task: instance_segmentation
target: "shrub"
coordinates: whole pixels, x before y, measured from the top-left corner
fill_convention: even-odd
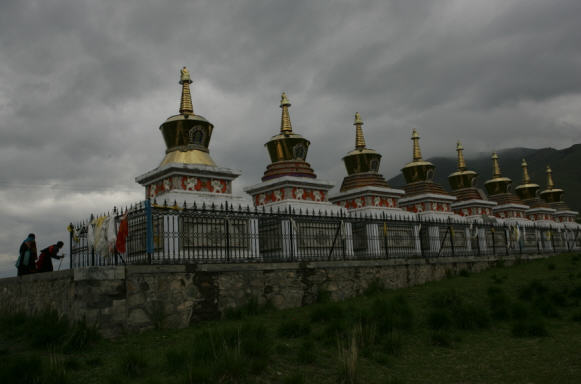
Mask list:
[[[166,352],[165,357],[165,364],[168,372],[178,372],[183,370],[187,365],[189,358],[188,354],[186,351],[179,349],[171,349]]]
[[[430,333],[430,340],[431,344],[440,347],[451,347],[452,345],[452,337],[447,331],[441,330],[437,330]]]
[[[295,373],[285,377],[282,382],[284,384],[302,384],[306,383],[304,375],[300,373]]]
[[[548,288],[541,282],[537,280],[533,280],[528,284],[520,288],[519,293],[519,298],[523,300],[530,301],[536,296],[540,296],[544,295],[548,292]]]
[[[342,319],[339,319],[328,322],[320,335],[324,342],[331,343],[339,337],[347,332],[348,327],[346,321]]]
[[[122,356],[118,363],[118,367],[121,374],[129,378],[133,378],[142,376],[145,372],[148,365],[148,363],[143,356],[135,352],[131,351]]]
[[[470,277],[470,273],[466,269],[462,269],[459,273],[459,276],[464,277]]]
[[[25,322],[28,326],[26,335],[33,346],[40,347],[52,346],[61,344],[63,339],[63,335],[66,335],[69,330],[69,323],[67,319],[55,312],[57,311],[49,310],[33,316],[29,316]]]
[[[487,311],[471,303],[466,303],[464,299],[454,290],[444,290],[446,291],[436,292],[430,298],[430,302],[432,309],[428,314],[428,327],[434,330],[449,329],[454,327],[461,329],[468,329],[485,328],[489,326],[489,317]]]
[[[487,293],[489,305],[491,312],[493,318],[497,320],[507,320],[510,316],[510,309],[509,311],[510,302],[509,298],[503,290],[497,287],[492,286],[488,288]]]
[[[187,384],[209,384],[215,382],[213,367],[207,364],[191,364],[186,367],[186,373],[184,382]]]
[[[428,314],[427,322],[430,329],[435,330],[441,330],[450,329],[452,326],[452,320],[448,312],[445,309],[440,308],[436,309],[432,309]]]
[[[63,344],[63,348],[65,352],[79,351],[84,350],[102,338],[96,329],[96,328],[88,326],[84,320],[82,321],[77,321],[73,326],[69,332]]]
[[[308,339],[301,344],[297,353],[297,361],[304,364],[310,364],[316,361],[317,356],[316,355],[316,348],[315,344],[312,340]]]
[[[366,288],[363,293],[366,296],[372,296],[380,293],[385,291],[386,288],[382,280],[377,279],[373,279]]]
[[[279,336],[289,338],[297,338],[306,336],[310,334],[311,329],[309,323],[304,323],[298,320],[294,319],[290,319],[282,322],[279,327],[277,332]]]
[[[2,358],[2,364],[0,364],[0,377],[4,383],[19,384],[37,383],[40,382],[43,375],[43,369],[41,359],[36,356],[23,355],[25,356],[7,356]]]
[[[316,299],[316,303],[322,304],[329,303],[333,300],[332,299],[331,292],[322,288],[317,291]]]
[[[386,354],[391,355],[396,355],[400,353],[402,349],[403,345],[403,340],[400,334],[396,332],[392,332],[384,337],[381,341],[381,345],[382,349]]]
[[[458,305],[452,308],[452,316],[454,324],[457,328],[462,329],[469,330],[467,329],[487,328],[490,322],[489,320],[488,313],[483,309],[475,305],[466,303],[461,305]]]
[[[514,322],[511,330],[513,337],[543,337],[549,335],[544,322],[538,317],[533,317],[520,320]]]
[[[376,299],[372,305],[372,320],[377,322],[379,332],[383,334],[391,332],[395,329],[404,330],[409,330],[413,327],[414,317],[413,312],[406,298],[402,295],[398,295],[390,300],[382,299]]]
[[[250,296],[247,300],[245,304],[235,308],[229,308],[224,311],[223,317],[226,319],[238,320],[264,313],[272,310],[273,306],[270,301],[266,301],[266,303],[262,305],[260,304],[258,299],[254,296]]]
[[[345,318],[345,312],[342,306],[338,304],[334,303],[330,304],[317,305],[312,311],[310,317],[312,322],[323,322],[339,320]]]
[[[343,383],[354,384],[358,382],[358,365],[359,351],[357,343],[358,336],[355,328],[346,342],[340,339],[342,338],[337,338],[338,351],[338,355],[340,363],[340,378]]]
[[[558,311],[551,301],[545,296],[541,296],[534,299],[532,304],[534,309],[539,313],[544,316],[553,318],[557,318],[560,316]]]

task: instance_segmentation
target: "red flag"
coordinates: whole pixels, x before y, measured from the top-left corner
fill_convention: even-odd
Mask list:
[[[126,239],[128,235],[128,221],[127,212],[122,218],[120,224],[117,235],[116,244],[116,248],[119,253],[125,253],[126,251]]]

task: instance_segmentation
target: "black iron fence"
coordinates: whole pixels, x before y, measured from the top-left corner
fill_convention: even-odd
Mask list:
[[[92,218],[88,222],[71,225],[71,268],[100,265],[272,262],[384,259],[403,258],[474,257],[573,252],[581,250],[580,227],[567,227],[558,223],[547,225],[531,222],[525,225],[503,224],[496,222],[470,223],[459,217],[440,219],[404,219],[384,213],[378,215],[328,214],[322,212],[278,211],[227,206],[203,207],[152,206],[146,201],[122,212],[115,212],[107,217]],[[119,253],[115,238],[123,219],[127,219],[127,235],[125,241],[125,252]]]

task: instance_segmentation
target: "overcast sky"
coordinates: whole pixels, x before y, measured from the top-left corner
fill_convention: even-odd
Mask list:
[[[156,167],[163,158],[165,147],[158,127],[168,116],[178,113],[180,89],[179,68],[185,65],[191,70],[194,111],[216,125],[209,150],[218,165],[243,171],[235,190],[258,182],[269,159],[263,144],[280,129],[280,92],[286,91],[292,105],[290,112],[294,130],[311,140],[308,160],[320,178],[339,183],[346,173],[340,158],[354,147],[353,114],[361,112],[368,146],[383,154],[382,173],[389,178],[411,159],[411,128],[419,130],[424,158],[455,154],[455,141],[461,139],[467,155],[518,146],[564,148],[581,141],[581,0],[334,1],[173,1],[1,0],[0,13],[0,276],[15,275],[14,263],[20,243],[29,232],[35,232],[41,248],[62,239],[68,244],[67,223],[143,199],[144,191],[133,178]]]

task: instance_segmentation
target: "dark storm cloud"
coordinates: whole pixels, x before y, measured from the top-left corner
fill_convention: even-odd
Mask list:
[[[382,171],[389,178],[410,160],[410,129],[419,129],[424,157],[454,154],[455,139],[462,139],[467,152],[476,153],[511,146],[562,147],[581,140],[581,58],[580,37],[581,2],[577,1],[350,1],[136,1],[22,0],[0,2],[0,271],[12,274],[11,259],[23,235],[33,230],[44,240],[63,238],[66,223],[141,199],[144,193],[133,177],[154,168],[163,157],[164,147],[158,127],[168,116],[177,113],[179,96],[178,69],[187,64],[194,80],[192,91],[195,111],[215,124],[210,153],[219,165],[244,171],[235,184],[238,190],[259,180],[268,160],[263,144],[279,130],[279,92],[286,90],[293,106],[290,111],[294,129],[312,141],[308,159],[321,179],[339,182],[345,173],[340,158],[353,147],[353,113],[362,113],[367,144],[383,154]]]

